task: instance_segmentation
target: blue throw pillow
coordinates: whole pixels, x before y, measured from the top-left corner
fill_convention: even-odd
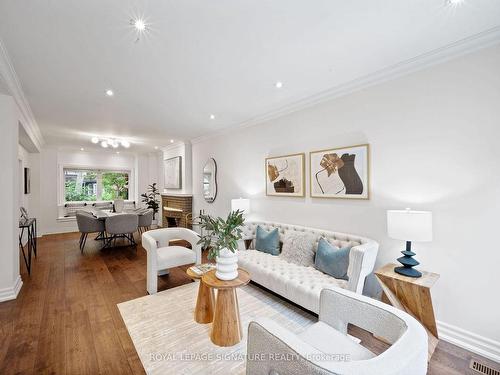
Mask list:
[[[279,235],[278,228],[273,229],[272,231],[268,232],[259,226],[257,226],[256,233],[255,249],[264,252],[268,253],[272,255],[279,255]]]
[[[348,280],[347,272],[349,263],[349,259],[350,247],[339,248],[328,243],[324,238],[320,238],[315,259],[315,268],[338,279]]]

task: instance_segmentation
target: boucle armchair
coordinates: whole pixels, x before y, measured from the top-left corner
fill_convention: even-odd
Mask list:
[[[308,328],[301,334],[295,335],[273,321],[263,318],[250,322],[248,332],[247,361],[246,374],[251,375],[260,375],[277,374],[281,375],[302,374],[329,375],[333,374],[354,375],[382,374],[387,375],[425,375],[427,371],[427,335],[425,329],[410,315],[384,303],[343,289],[322,289],[320,300],[319,321]],[[386,351],[377,356],[362,346],[346,333],[349,322],[382,338],[393,344]]]
[[[186,228],[165,228],[147,231],[142,234],[142,246],[147,250],[147,291],[151,294],[157,293],[157,277],[159,273],[164,274],[168,273],[168,269],[193,263],[197,264],[201,263],[201,245],[198,245],[199,237],[196,232]],[[170,246],[169,242],[173,240],[184,240],[190,243],[191,249],[180,246]]]

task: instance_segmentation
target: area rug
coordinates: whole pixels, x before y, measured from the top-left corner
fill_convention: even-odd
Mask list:
[[[192,283],[155,294],[118,304],[123,319],[145,370],[147,374],[244,374],[248,323],[256,318],[265,317],[275,320],[293,332],[299,333],[317,320],[314,316],[251,284],[237,290],[244,337],[240,343],[231,347],[218,347],[212,343],[209,336],[211,324],[197,324],[193,316],[198,287],[198,283]]]

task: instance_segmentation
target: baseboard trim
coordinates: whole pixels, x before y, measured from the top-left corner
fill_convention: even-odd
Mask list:
[[[488,338],[474,333],[450,324],[438,320],[437,323],[439,338],[469,351],[487,358],[493,361],[500,363],[500,342]]]
[[[20,275],[19,275],[16,280],[13,286],[9,288],[5,288],[0,290],[0,302],[8,301],[9,300],[16,299],[20,291],[23,284],[22,280]]]

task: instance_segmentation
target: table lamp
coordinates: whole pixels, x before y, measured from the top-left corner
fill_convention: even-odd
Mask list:
[[[388,236],[391,238],[406,241],[406,250],[402,251],[403,257],[396,259],[403,265],[394,269],[396,273],[406,276],[417,278],[422,276],[421,272],[413,268],[421,263],[412,257],[416,255],[411,249],[411,241],[422,242],[427,242],[432,240],[432,212],[428,211],[413,211],[408,208],[405,210],[387,210],[387,220]]]
[[[250,210],[250,200],[248,199],[240,198],[238,199],[232,199],[231,202],[231,210],[234,211],[238,210],[243,211],[243,215],[246,216],[249,214]]]

